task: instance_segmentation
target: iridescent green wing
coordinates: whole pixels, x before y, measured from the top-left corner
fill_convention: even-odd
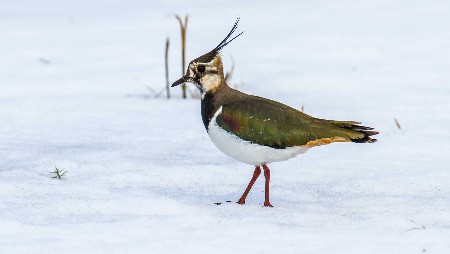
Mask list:
[[[245,100],[229,103],[222,106],[222,113],[216,118],[217,123],[220,127],[244,140],[254,143],[275,148],[281,148],[302,145],[318,138],[311,127],[311,117],[304,114],[304,116],[298,115],[299,112],[283,104],[272,101],[261,100],[252,98]]]
[[[225,130],[243,139],[253,143],[276,148],[282,148],[296,146],[306,145],[308,142],[324,138],[334,138],[338,137],[348,141],[361,138],[365,135],[354,131],[344,129],[336,125],[336,121],[332,121],[314,118],[288,106],[274,101],[258,97],[251,97],[251,98],[234,102],[228,103],[222,106],[222,111],[216,120],[217,124]]]

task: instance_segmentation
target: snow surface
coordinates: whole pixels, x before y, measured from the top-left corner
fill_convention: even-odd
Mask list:
[[[442,1],[224,1],[213,4],[209,1],[44,1],[1,0],[0,16],[0,253],[424,253],[450,253],[450,133],[450,2]],[[225,69],[231,68],[231,56],[237,64],[232,83],[243,91],[275,99],[298,108],[304,105],[306,113],[322,118],[360,121],[381,131],[376,144],[336,144],[317,148],[288,161],[271,164],[271,201],[275,208],[263,208],[263,181],[259,178],[243,207],[231,202],[216,207],[215,202],[237,201],[252,176],[253,168],[225,156],[212,144],[201,122],[199,100],[180,100],[179,89],[174,89],[174,100],[145,98],[149,93],[145,86],[158,90],[164,87],[164,43],[167,36],[171,38],[171,81],[181,74],[178,24],[170,13],[191,14],[187,35],[188,61],[210,50],[225,36],[237,16],[241,17],[240,30],[247,31],[222,51]],[[67,170],[63,180],[51,179],[55,166]],[[402,129],[397,129],[393,118],[399,119]]]

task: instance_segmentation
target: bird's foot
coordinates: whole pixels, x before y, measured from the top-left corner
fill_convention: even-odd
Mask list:
[[[245,204],[245,199],[241,198],[237,201],[237,205],[238,204],[242,205]]]
[[[264,207],[273,207],[273,206],[269,201],[265,201],[264,203]]]

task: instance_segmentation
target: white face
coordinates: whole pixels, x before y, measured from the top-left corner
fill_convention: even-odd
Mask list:
[[[188,69],[188,76],[193,78],[194,82],[193,82],[199,90],[203,93],[211,92],[219,88],[223,81],[223,73],[222,73],[220,57],[215,57],[211,62],[205,63],[195,62],[191,62]]]

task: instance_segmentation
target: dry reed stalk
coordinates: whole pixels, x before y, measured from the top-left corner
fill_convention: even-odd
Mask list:
[[[184,24],[182,19],[179,15],[175,14],[176,19],[179,21],[180,29],[181,33],[182,51],[182,72],[181,74],[183,77],[185,69],[185,65],[186,61],[185,62],[186,42],[186,32],[188,21],[188,15],[185,16],[184,22]],[[182,98],[186,99],[187,97],[186,89],[186,85],[184,82],[181,87],[182,87]]]
[[[168,57],[168,55],[170,43],[169,37],[167,37],[165,47],[165,71],[166,87],[166,91],[167,99],[170,99],[170,91],[169,74]]]

